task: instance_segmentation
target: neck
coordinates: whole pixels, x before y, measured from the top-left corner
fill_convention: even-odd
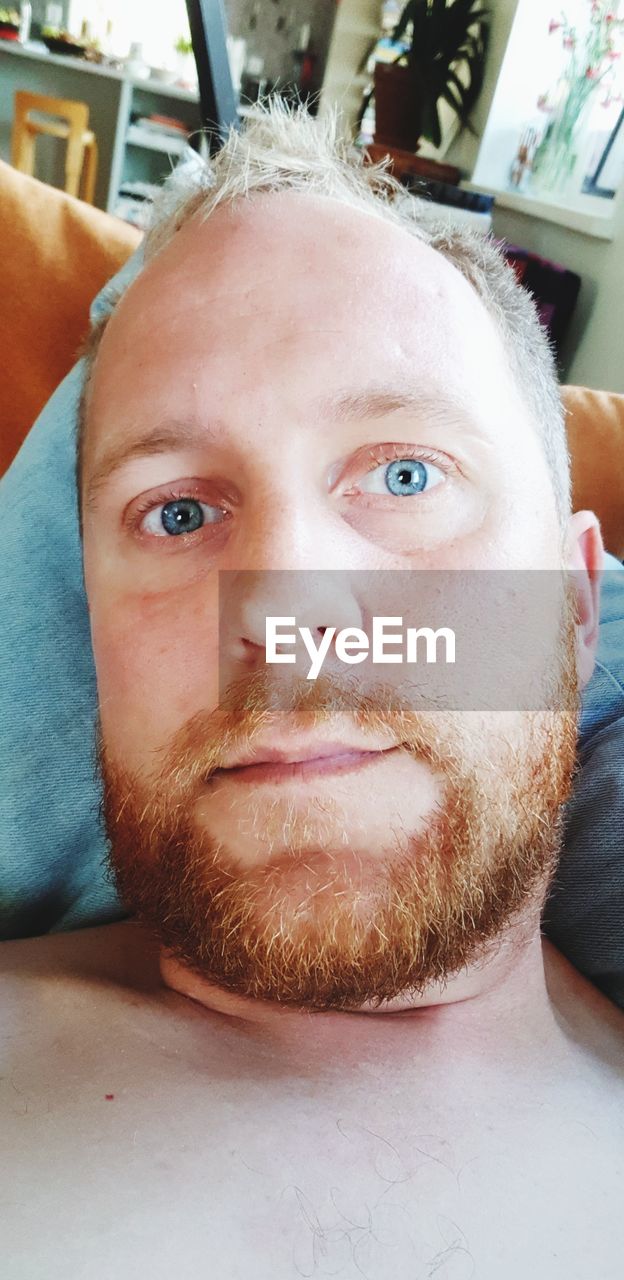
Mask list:
[[[380,1008],[363,1007],[354,1012],[321,1011],[253,999],[233,993],[195,973],[165,952],[161,957],[161,975],[166,986],[200,1004],[206,1011],[254,1035],[322,1057],[325,1062],[334,1057],[344,1064],[346,1047],[355,1062],[370,1050],[403,1044],[413,1053],[433,1061],[437,1054],[462,1051],[463,1056],[489,1052],[494,1043],[515,1062],[525,1049],[533,1058],[539,1045],[547,1046],[558,1032],[546,985],[545,960],[554,949],[541,939],[538,917],[499,937],[488,955],[472,967],[417,997],[402,996]]]

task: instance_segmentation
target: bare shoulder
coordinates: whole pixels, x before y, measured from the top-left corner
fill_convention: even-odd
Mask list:
[[[602,1067],[624,1081],[624,1013],[571,965],[567,959],[547,940],[543,939],[544,968],[547,988],[552,1010],[561,1031],[572,1047],[589,1062],[593,1060],[598,1068]]]
[[[84,929],[72,932],[52,934],[8,941],[0,943],[0,971],[5,992],[15,985],[22,987],[28,981],[89,978],[119,982],[129,981],[141,988],[159,985],[158,945],[133,919],[119,923]]]
[[[95,1008],[112,1003],[122,1008],[127,1004],[160,1002],[164,995],[160,981],[157,945],[144,930],[131,921],[67,933],[41,936],[0,943],[0,1002],[1,1022],[0,1043],[14,1038],[19,1029],[19,1040],[27,1044],[33,1034],[41,1033],[59,1021],[71,1006],[73,1020],[78,1032],[87,1013]]]

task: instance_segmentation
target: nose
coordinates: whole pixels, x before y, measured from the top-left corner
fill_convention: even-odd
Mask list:
[[[294,618],[294,627],[308,627],[316,646],[328,628],[362,627],[362,611],[355,589],[361,564],[353,554],[352,536],[331,514],[324,494],[313,484],[284,483],[284,476],[298,475],[302,469],[294,459],[289,467],[281,466],[269,485],[260,485],[249,504],[243,539],[235,548],[229,566],[219,573],[220,654],[221,676],[226,668],[232,677],[241,663],[248,669],[266,663],[267,618]],[[294,666],[286,666],[286,672],[294,673]],[[331,664],[332,647],[327,654]]]
[[[289,633],[300,627],[308,627],[317,646],[328,628],[340,629],[363,626],[363,612],[355,591],[356,575],[337,570],[298,569],[294,570],[277,570],[221,572],[219,582],[221,674],[231,678],[240,666],[254,669],[266,663],[267,633],[267,618],[281,619],[280,632]],[[295,652],[295,646],[277,644],[277,652]]]

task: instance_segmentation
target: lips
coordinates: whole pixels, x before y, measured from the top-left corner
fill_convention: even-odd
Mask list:
[[[396,748],[366,748],[335,742],[331,743],[312,743],[283,748],[273,747],[258,747],[254,753],[244,757],[229,767],[217,769],[212,778],[225,778],[242,782],[277,782],[292,779],[352,772],[369,766]]]

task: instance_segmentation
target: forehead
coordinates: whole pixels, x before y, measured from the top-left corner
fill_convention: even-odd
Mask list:
[[[298,406],[318,395],[320,381],[364,384],[374,371],[390,378],[408,376],[431,393],[438,385],[468,401],[500,403],[501,381],[508,395],[514,396],[502,341],[480,298],[452,264],[405,229],[372,212],[348,207],[334,199],[297,193],[262,196],[218,210],[207,219],[194,216],[146,268],[119,303],[102,340],[93,381],[90,416],[113,423],[151,399],[166,402],[186,387],[226,402],[248,397],[293,400]]]

